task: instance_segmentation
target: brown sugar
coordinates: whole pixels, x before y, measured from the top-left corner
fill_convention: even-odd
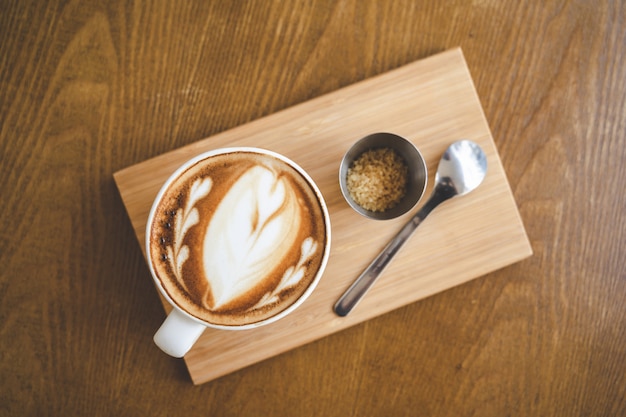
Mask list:
[[[366,151],[357,158],[348,170],[346,183],[349,194],[356,203],[368,211],[383,212],[397,205],[404,196],[406,192],[408,169],[404,160],[397,152],[389,148],[379,148]]]

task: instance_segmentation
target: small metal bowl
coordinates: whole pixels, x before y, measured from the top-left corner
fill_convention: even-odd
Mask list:
[[[389,220],[400,216],[410,211],[421,200],[427,185],[427,168],[424,158],[416,147],[406,139],[391,133],[374,133],[359,140],[347,151],[342,160],[339,171],[339,179],[341,191],[348,204],[361,215],[374,220]],[[408,174],[406,194],[396,205],[382,212],[376,212],[365,209],[355,202],[350,195],[347,185],[348,170],[356,159],[366,151],[381,148],[390,148],[394,150],[404,159],[408,169]]]

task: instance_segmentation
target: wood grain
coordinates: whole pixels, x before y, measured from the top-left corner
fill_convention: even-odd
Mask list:
[[[626,157],[626,5],[618,0],[473,1],[236,1],[220,2],[6,0],[0,4],[0,263],[0,415],[49,416],[218,415],[384,416],[393,415],[527,416],[626,415],[626,266],[624,262]],[[112,175],[122,169],[457,46],[461,46],[534,253],[528,259],[202,385],[192,386],[184,362],[164,358],[150,339],[165,317]]]
[[[207,329],[185,359],[194,384],[203,383],[398,308],[521,260],[531,255],[532,251],[492,139],[461,50],[456,48],[337,91],[122,170],[114,175],[139,242],[143,248],[147,216],[159,188],[177,167],[195,155],[215,148],[234,146],[256,146],[278,152],[294,160],[307,171],[318,185],[327,203],[332,225],[331,253],[324,277],[312,296],[294,313],[277,323],[250,331],[227,332]],[[455,199],[443,206],[420,229],[418,237],[409,241],[377,284],[351,315],[339,319],[332,311],[332,306],[360,273],[409,218],[411,214],[387,222],[374,222],[359,215],[343,201],[338,184],[338,170],[342,156],[357,139],[379,131],[399,133],[412,141],[421,150],[431,174],[427,194],[432,190],[436,168],[441,155],[450,144],[462,138],[473,140],[483,147],[488,159],[488,175],[477,191],[466,197]],[[172,310],[165,302],[166,311]]]

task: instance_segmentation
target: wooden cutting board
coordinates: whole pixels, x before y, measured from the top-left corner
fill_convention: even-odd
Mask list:
[[[290,316],[268,326],[246,331],[224,331],[208,329],[184,359],[194,384],[200,384],[349,327],[529,257],[532,251],[461,49],[453,49],[413,63],[135,165],[113,174],[142,250],[146,219],[153,200],[163,182],[182,163],[200,152],[226,146],[257,146],[279,152],[299,163],[317,183],[328,204],[332,227],[332,248],[326,271],[312,296]],[[333,313],[332,305],[411,215],[383,222],[366,219],[352,210],[342,198],[338,181],[338,170],[342,156],[355,140],[374,132],[392,132],[411,140],[422,152],[428,164],[429,182],[422,205],[431,192],[439,159],[450,143],[462,138],[470,139],[480,144],[487,154],[488,173],[484,182],[476,191],[444,203],[427,218],[363,300],[348,317],[340,318]],[[167,312],[171,307],[162,299]]]

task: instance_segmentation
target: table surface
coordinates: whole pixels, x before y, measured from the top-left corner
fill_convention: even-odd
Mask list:
[[[626,415],[626,270],[625,255],[626,111],[626,6],[622,1],[472,2],[409,1],[229,2],[77,2],[8,0],[0,8],[0,196],[4,205],[0,215],[0,392],[0,415],[170,416],[211,415],[219,416],[560,415]],[[165,356],[150,340],[165,316],[112,176],[118,170],[458,45],[462,48],[535,255],[516,264],[207,383],[193,387],[183,361]]]

